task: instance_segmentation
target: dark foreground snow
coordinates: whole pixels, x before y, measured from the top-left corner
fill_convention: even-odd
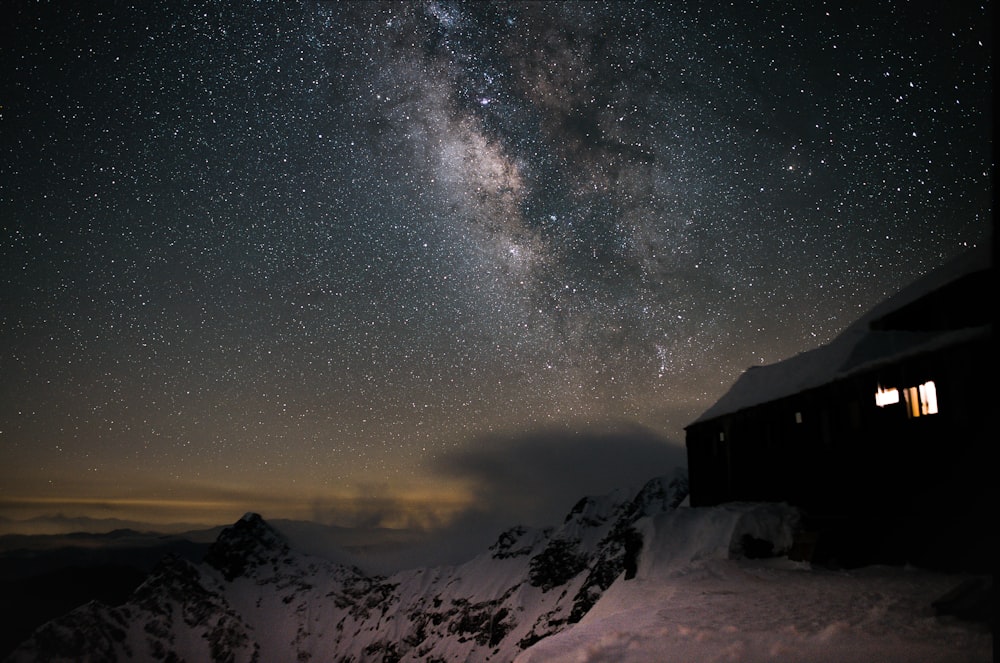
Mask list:
[[[730,559],[723,541],[727,519],[743,507],[677,510],[642,522],[648,542],[635,580],[614,584],[580,623],[541,642],[517,658],[518,663],[724,661],[803,663],[840,662],[967,662],[992,660],[993,639],[986,626],[937,615],[931,604],[966,579],[960,576],[927,572],[920,569],[876,566],[848,571],[821,570],[783,557],[762,560]]]

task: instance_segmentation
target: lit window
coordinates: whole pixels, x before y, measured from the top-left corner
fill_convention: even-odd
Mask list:
[[[936,393],[936,387],[933,381],[929,381],[917,386],[908,388],[904,390],[907,408],[907,413],[909,417],[918,417],[924,415],[934,414],[938,413],[938,409]]]
[[[795,415],[795,421],[797,424],[801,424],[803,420],[801,412],[796,412]]]
[[[899,403],[899,391],[895,388],[883,389],[879,384],[875,397],[876,405],[879,407],[883,407],[887,405]]]
[[[904,390],[904,395],[907,407],[907,413],[909,417],[920,417],[920,402],[918,388],[916,387],[910,387]]]
[[[930,414],[934,414],[938,412],[936,392],[936,387],[933,381],[929,381],[919,386],[919,393],[921,402],[922,414],[926,415]]]

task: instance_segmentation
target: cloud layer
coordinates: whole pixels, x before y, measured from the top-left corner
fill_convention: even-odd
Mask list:
[[[636,486],[655,476],[672,473],[676,467],[686,466],[686,453],[684,447],[642,427],[631,426],[602,432],[580,432],[552,429],[485,437],[438,459],[433,469],[446,478],[468,483],[474,496],[473,509],[493,520],[506,520],[511,524],[549,525],[560,521],[577,500],[588,495],[600,495],[622,487]]]

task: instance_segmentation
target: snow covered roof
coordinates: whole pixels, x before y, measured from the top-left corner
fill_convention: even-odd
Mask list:
[[[826,345],[769,365],[749,367],[721,398],[692,423],[697,423],[806,390],[889,360],[945,346],[988,333],[988,329],[980,327],[970,329],[914,331],[906,330],[877,330],[872,328],[872,323],[965,276],[991,268],[991,252],[986,245],[965,253],[919,279],[873,308]]]

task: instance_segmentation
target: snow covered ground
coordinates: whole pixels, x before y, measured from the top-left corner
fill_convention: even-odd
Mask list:
[[[850,662],[911,663],[993,661],[993,637],[986,626],[935,614],[932,603],[968,578],[910,568],[876,566],[847,571],[822,570],[784,557],[761,560],[728,559],[725,519],[735,517],[739,507],[718,507],[708,510],[683,508],[641,522],[647,542],[635,579],[613,584],[581,622],[536,644],[516,658],[517,663],[624,662],[753,662],[776,661],[795,663]],[[778,532],[766,533],[767,523],[761,525],[764,538],[781,536]]]

